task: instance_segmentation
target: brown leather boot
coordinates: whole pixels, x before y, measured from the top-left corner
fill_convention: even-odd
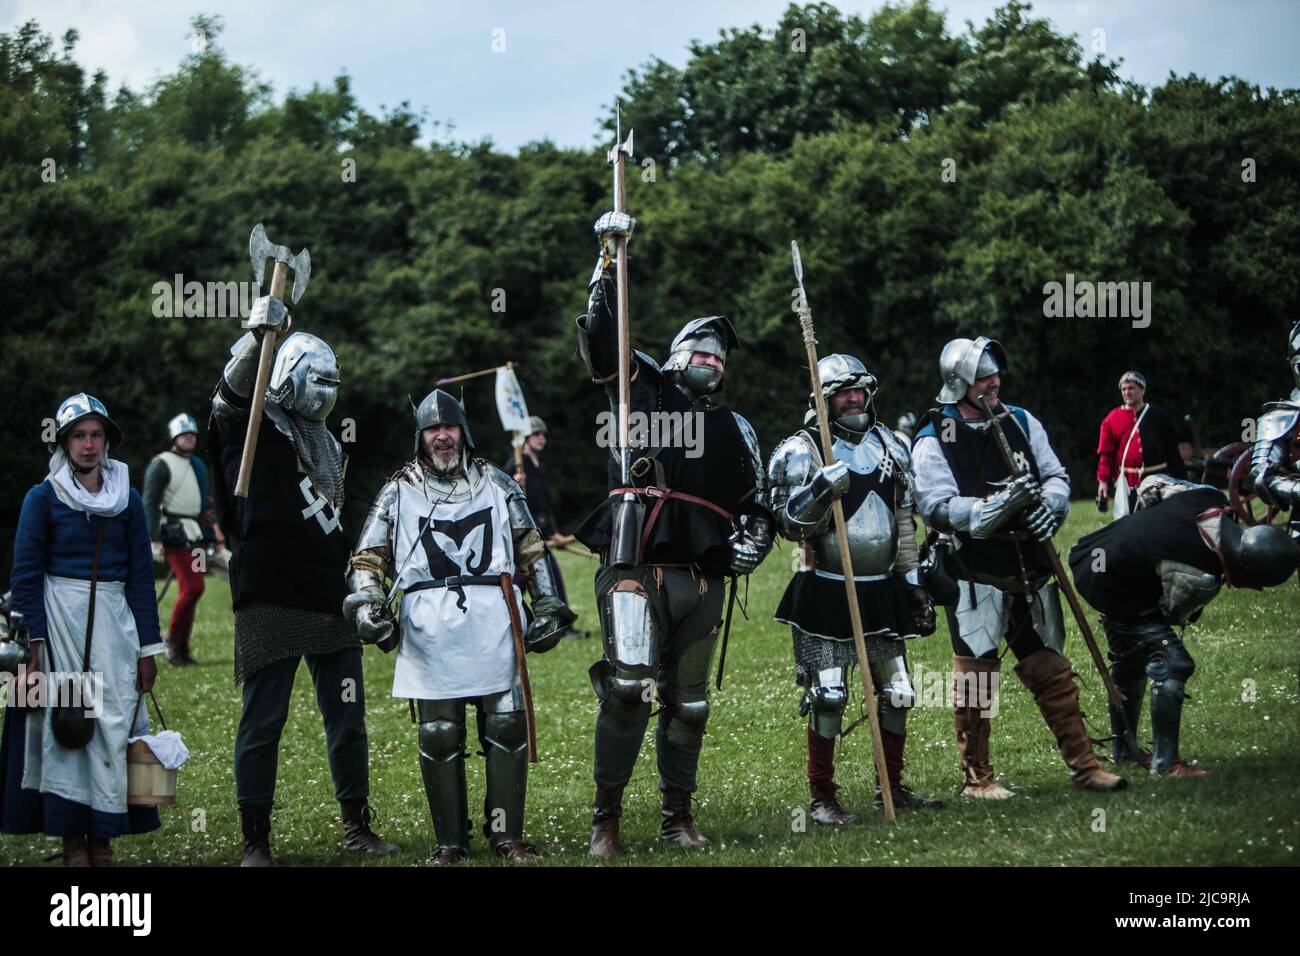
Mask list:
[[[468,857],[468,853],[464,848],[439,846],[427,861],[427,865],[437,867],[449,866],[460,862]]]
[[[709,845],[711,841],[694,826],[691,810],[691,795],[688,791],[671,789],[663,791],[663,803],[661,829],[661,839],[684,848],[694,849]]]
[[[623,788],[606,788],[598,785],[593,816],[592,834],[589,849],[589,857],[611,859],[620,856],[619,835],[619,821],[621,814],[621,800]]]
[[[91,867],[92,863],[87,838],[84,834],[73,837],[64,837],[62,843],[62,859],[64,867]]]
[[[91,839],[89,843],[89,851],[92,866],[97,868],[114,866],[112,849],[110,839]]]
[[[507,860],[519,862],[524,861],[532,861],[541,859],[541,855],[534,846],[522,841],[511,841],[494,847],[494,852],[496,856]]]
[[[897,734],[882,728],[881,732],[887,773],[891,789],[892,801],[895,809],[934,809],[942,806],[942,801],[918,796],[904,786],[901,780],[904,763],[905,734]],[[873,804],[878,808],[883,808],[883,794],[878,780]]]
[[[815,824],[837,827],[850,826],[860,822],[860,815],[846,810],[838,801],[835,794],[838,789],[834,783],[814,781],[809,780],[812,801],[811,804],[811,818]]]
[[[1015,795],[995,781],[993,768],[989,760],[990,717],[981,715],[981,711],[989,708],[980,704],[979,682],[984,682],[986,687],[992,687],[993,676],[999,673],[999,662],[961,656],[953,656],[953,702],[958,754],[965,781],[959,795],[970,798],[1004,800]]]
[[[1078,702],[1078,689],[1072,678],[1072,664],[1063,654],[1044,648],[1027,656],[1016,665],[1015,672],[1024,685],[1033,695],[1043,717],[1055,736],[1062,757],[1072,772],[1072,783],[1075,788],[1097,791],[1114,791],[1124,789],[1128,784],[1124,778],[1110,773],[1102,768],[1086,732]]]

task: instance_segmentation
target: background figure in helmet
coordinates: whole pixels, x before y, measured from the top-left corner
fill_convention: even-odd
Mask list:
[[[235,621],[235,680],[243,683],[243,709],[235,746],[235,779],[244,835],[244,866],[270,866],[270,831],[280,740],[299,663],[305,657],[324,721],[329,763],[349,850],[387,856],[398,848],[379,839],[370,829],[368,757],[361,651],[357,636],[342,614],[349,547],[342,525],[344,459],[339,444],[324,425],[339,389],[339,366],[329,345],[311,334],[293,333],[280,343],[270,379],[248,497],[234,496],[263,332],[283,325],[287,314],[279,301],[263,297],[255,303],[247,324],[251,330],[236,342],[214,396],[209,435],[210,458],[216,471],[213,489],[218,518],[232,546],[229,577]]]
[[[547,445],[547,427],[542,418],[533,415],[529,421],[530,432],[522,445],[522,474],[515,474],[515,478],[521,485],[526,495],[528,508],[543,539],[549,547],[544,557],[560,598],[567,603],[567,594],[559,565],[549,548],[563,547],[574,540],[573,536],[559,533],[551,508],[547,478],[542,461],[542,455]],[[588,637],[589,633],[566,627],[561,637]],[[517,471],[513,455],[501,466],[508,475]]]
[[[1173,631],[1195,621],[1223,585],[1259,589],[1283,584],[1300,564],[1300,548],[1281,527],[1259,526],[1243,530],[1237,523],[1222,492],[1210,487],[1155,474],[1142,481],[1137,510],[1123,521],[1113,523],[1080,539],[1068,558],[1079,594],[1100,612],[1108,642],[1112,677],[1125,699],[1123,716],[1111,706],[1114,760],[1144,764],[1154,773],[1176,776],[1205,776],[1208,772],[1181,761],[1179,751],[1179,732],[1185,688],[1196,666],[1181,637]],[[1151,680],[1152,753],[1133,753],[1122,739],[1125,723],[1137,734],[1147,678]]]
[[[596,575],[596,596],[604,639],[604,657],[591,668],[592,684],[601,702],[596,724],[594,773],[596,786],[591,855],[617,856],[622,795],[635,767],[656,693],[660,703],[655,743],[662,803],[661,838],[682,847],[698,847],[710,842],[694,827],[691,804],[709,708],[707,688],[711,661],[722,614],[725,575],[747,575],[757,567],[772,545],[771,516],[763,502],[763,475],[756,437],[749,423],[716,400],[729,356],[738,346],[736,333],[726,318],[711,316],[690,321],[676,336],[663,369],[642,352],[632,355],[631,415],[669,427],[642,430],[646,440],[633,450],[632,489],[623,491],[618,461],[610,461],[610,494],[576,532],[578,539],[603,557]],[[579,348],[594,383],[604,387],[616,417],[618,394],[617,298],[608,238],[631,232],[631,217],[610,212],[596,223],[605,244],[590,285],[588,313],[578,318]],[[636,541],[616,539],[611,504],[633,493],[645,504],[643,529]],[[636,556],[626,566],[614,566],[611,555],[625,550]]]
[[[954,650],[954,713],[959,756],[965,779],[962,796],[1003,799],[1013,795],[996,782],[989,756],[990,724],[999,673],[999,645],[1004,638],[1017,660],[1015,674],[1032,694],[1079,789],[1120,790],[1127,782],[1101,768],[1084,726],[1070,661],[1064,654],[1064,625],[1058,590],[1039,543],[1052,537],[1069,512],[1069,480],[1040,422],[1025,409],[999,404],[999,390],[1008,365],[1002,345],[982,337],[949,341],[939,359],[943,387],[912,448],[918,510],[929,526],[953,538],[952,569],[960,584],[958,606],[946,608]],[[1002,421],[1007,440],[1026,474],[1013,480],[995,441],[980,399],[986,399]]]
[[[1295,385],[1287,400],[1267,404],[1265,413],[1258,421],[1251,463],[1251,474],[1256,494],[1268,504],[1291,510],[1290,527],[1293,535],[1300,535],[1300,481],[1297,444],[1300,440],[1300,322],[1296,322],[1290,331],[1288,343],[1289,356],[1288,361]]]
[[[1140,372],[1128,371],[1119,380],[1122,404],[1109,412],[1101,424],[1098,448],[1098,503],[1110,498],[1110,484],[1114,482],[1117,501],[1115,515],[1121,517],[1133,510],[1139,485],[1146,476],[1159,473],[1180,480],[1187,478],[1183,455],[1191,455],[1191,447],[1184,439],[1175,417],[1163,408],[1146,402],[1147,381]],[[1123,503],[1118,500],[1120,494],[1125,496]]]
[[[797,683],[805,690],[801,712],[809,714],[807,767],[814,823],[848,826],[860,818],[839,805],[834,778],[834,750],[848,696],[850,669],[858,664],[844,587],[845,572],[832,519],[832,501],[841,498],[867,652],[877,693],[886,767],[896,807],[936,807],[940,802],[918,797],[901,784],[907,711],[916,701],[902,641],[934,632],[934,607],[915,575],[918,565],[910,454],[890,429],[877,423],[873,398],[878,382],[857,358],[834,353],[819,360],[818,370],[833,434],[835,463],[824,464],[816,419],[776,447],[768,466],[769,502],[781,534],[802,546],[800,568],[788,586],[774,617],[792,628]],[[877,780],[877,804],[884,802]]]
[[[468,855],[470,836],[465,761],[466,705],[475,704],[479,740],[486,759],[485,834],[496,856],[514,860],[538,859],[537,849],[524,842],[524,810],[529,754],[523,689],[519,681],[511,620],[501,581],[521,571],[530,596],[532,615],[525,638],[526,650],[543,652],[554,647],[573,614],[559,597],[545,557],[546,549],[519,485],[491,463],[468,455],[475,448],[462,406],[447,392],[435,389],[416,409],[415,455],[383,486],[371,509],[353,555],[345,613],[352,619],[363,642],[398,648],[392,695],[413,701],[418,716],[420,765],[437,841],[431,865],[454,864]],[[400,640],[388,606],[387,579],[402,589]],[[524,620],[519,589],[511,585],[510,597]]]
[[[145,471],[142,496],[155,555],[162,555],[175,574],[179,591],[164,640],[168,663],[181,666],[198,664],[190,651],[190,641],[197,605],[204,592],[204,573],[196,568],[192,548],[203,547],[212,534],[212,512],[207,469],[202,460],[193,454],[198,438],[198,424],[192,416],[182,413],[169,420],[168,427],[170,449],[154,457]]]
[[[122,433],[99,400],[82,392],[65,400],[58,409],[48,476],[25,495],[18,527],[12,581],[12,609],[23,613],[30,637],[32,660],[11,687],[0,748],[0,829],[11,834],[41,833],[63,839],[63,861],[70,866],[112,866],[111,838],[160,828],[157,807],[128,807],[127,739],[150,731],[140,696],[152,688],[156,675],[155,655],[162,653],[147,525],[141,496],[130,488],[127,465],[107,456],[122,445]],[[90,741],[71,742],[54,724],[51,706],[59,677],[70,678],[85,672],[95,675],[70,702],[81,701],[98,712]]]

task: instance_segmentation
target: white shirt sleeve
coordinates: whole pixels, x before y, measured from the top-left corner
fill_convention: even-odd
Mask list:
[[[1046,432],[1040,421],[1026,410],[1025,415],[1029,425],[1029,444],[1037,464],[1041,480],[1040,484],[1045,494],[1064,500],[1067,514],[1070,494],[1070,483],[1068,474],[1051,445]]]

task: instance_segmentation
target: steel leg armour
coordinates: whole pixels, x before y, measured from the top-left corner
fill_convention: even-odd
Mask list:
[[[847,703],[847,688],[845,678],[845,669],[840,667],[830,667],[811,674],[811,685],[807,688],[805,702],[810,714],[810,725],[816,734],[827,739],[833,739],[840,734],[842,726],[842,716]]]
[[[1153,747],[1152,771],[1158,773],[1168,772],[1179,760],[1179,740],[1181,715],[1186,683],[1195,672],[1195,663],[1179,638],[1170,631],[1153,654],[1147,665],[1146,671],[1152,682],[1151,712]]]
[[[916,704],[916,693],[911,681],[904,652],[899,650],[871,663],[873,680],[879,700],[878,714],[882,730],[899,735],[905,734],[908,710]],[[872,658],[872,647],[868,645],[868,655]]]
[[[605,658],[593,668],[593,683],[602,702],[602,708],[622,722],[639,723],[648,718],[653,697],[652,683],[659,660],[660,640],[645,588],[635,579],[622,579],[601,600],[601,620],[605,644]]]
[[[438,845],[467,853],[469,848],[469,826],[465,766],[466,723],[464,702],[418,700],[420,766]]]
[[[696,790],[696,774],[709,712],[709,703],[707,697],[709,672],[717,631],[715,627],[688,645],[676,662],[664,668],[660,686],[662,704],[656,735],[656,749],[661,791],[678,790],[688,796]]]
[[[486,791],[484,807],[484,832],[493,847],[506,843],[522,841],[528,766],[526,713],[518,708],[512,692],[508,691],[483,698],[479,705],[478,716],[480,738],[486,758]]]

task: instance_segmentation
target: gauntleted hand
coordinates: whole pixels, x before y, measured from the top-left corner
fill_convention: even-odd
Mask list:
[[[600,216],[593,227],[595,233],[603,240],[618,236],[631,237],[636,221],[630,214],[610,211]]]
[[[363,644],[378,644],[393,637],[395,623],[389,615],[383,602],[383,594],[376,590],[368,589],[349,594],[345,599],[343,607],[344,617],[356,627],[358,635]]]
[[[814,475],[809,488],[817,501],[835,500],[843,496],[849,489],[851,480],[847,463],[840,461],[836,461],[819,469]]]
[[[936,629],[936,618],[933,601],[928,591],[922,587],[908,587],[908,598],[912,611],[912,622],[919,636],[927,636],[934,633]]]
[[[533,617],[525,635],[525,648],[528,653],[544,653],[555,647],[560,640],[564,631],[576,620],[577,616],[560,598],[553,596],[546,596],[533,599],[531,607]]]
[[[1026,526],[1031,535],[1038,541],[1045,541],[1051,538],[1059,528],[1063,518],[1043,503],[1039,503],[1026,517]]]
[[[262,296],[254,301],[248,319],[242,324],[244,328],[254,331],[279,331],[284,328],[288,319],[288,311],[283,301],[267,296]]]

